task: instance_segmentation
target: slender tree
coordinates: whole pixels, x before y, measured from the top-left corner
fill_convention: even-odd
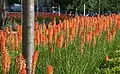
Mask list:
[[[23,14],[22,21],[23,28],[22,31],[22,53],[24,57],[26,60],[26,62],[27,74],[31,74],[32,64],[32,57],[34,49],[34,0],[22,0],[23,7],[22,16]]]
[[[7,14],[6,10],[7,0],[0,0],[0,28],[3,29],[1,28],[5,25],[6,21]]]

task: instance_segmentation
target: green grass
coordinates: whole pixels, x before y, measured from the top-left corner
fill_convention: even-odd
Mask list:
[[[119,60],[120,56],[119,53],[120,55],[119,49],[120,51],[120,33],[118,30],[116,37],[112,42],[112,43],[107,46],[109,50],[110,48],[111,50],[112,51],[106,54],[109,56],[109,60],[108,63],[105,63],[105,60],[103,60],[99,67],[96,68],[96,70],[95,74],[120,74],[120,58]]]
[[[114,68],[110,68],[110,64],[104,65],[104,60],[106,55],[110,55],[110,57],[116,56],[116,54],[114,54],[115,50],[120,49],[120,38],[119,40],[120,33],[117,33],[117,34],[116,38],[111,42],[113,43],[108,43],[106,39],[104,33],[101,37],[97,39],[97,45],[95,46],[93,46],[91,42],[88,46],[88,44],[85,44],[84,49],[84,54],[85,55],[81,56],[80,49],[80,40],[77,38],[74,40],[72,44],[69,44],[68,42],[68,46],[65,48],[58,48],[53,45],[54,49],[54,52],[52,53],[49,51],[48,46],[44,45],[41,45],[35,48],[35,50],[39,50],[40,52],[40,54],[37,63],[35,74],[46,74],[46,68],[49,64],[53,66],[54,74],[110,74],[109,71],[109,69],[114,69]],[[15,62],[15,58],[21,51],[21,49],[18,53],[18,51],[13,51],[9,52],[10,55],[12,59],[11,66],[9,74],[17,74],[17,72]],[[2,74],[1,67],[1,63],[0,66],[0,74]],[[116,70],[119,67],[115,68]]]

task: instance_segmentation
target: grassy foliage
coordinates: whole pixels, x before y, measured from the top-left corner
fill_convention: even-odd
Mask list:
[[[47,65],[51,64],[52,65],[54,70],[54,74],[86,74],[101,73],[99,74],[104,73],[109,71],[107,70],[111,67],[110,63],[105,66],[105,65],[102,66],[102,65],[103,64],[104,60],[106,54],[111,56],[109,57],[113,57],[117,54],[114,54],[114,49],[115,50],[119,49],[119,40],[120,42],[119,36],[119,32],[118,34],[111,44],[107,42],[104,36],[104,35],[100,37],[97,41],[97,45],[95,46],[92,45],[92,43],[88,45],[89,44],[85,44],[84,49],[84,55],[81,55],[79,46],[80,46],[79,40],[80,41],[78,38],[75,39],[71,45],[70,42],[66,48],[57,48],[53,43],[54,51],[52,54],[50,51],[48,47],[49,46],[42,45],[38,46],[37,45],[35,49],[38,50],[40,50],[40,54],[37,62],[36,73],[37,74],[44,74],[46,73],[46,69]],[[20,53],[17,51],[10,51],[9,53],[12,59],[10,71],[9,73],[12,74],[16,74],[17,72],[16,66],[15,63],[15,57]],[[102,70],[95,72],[96,67],[101,67],[101,66],[103,67],[102,68],[99,68]],[[1,68],[0,69],[0,74],[1,72]],[[105,67],[107,68],[105,68],[103,69],[104,66]],[[112,56],[111,54],[113,54]],[[1,63],[0,66],[1,67]]]

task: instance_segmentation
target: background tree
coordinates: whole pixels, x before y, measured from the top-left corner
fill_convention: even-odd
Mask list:
[[[26,59],[27,73],[27,74],[31,74],[32,62],[32,57],[34,49],[34,0],[23,0],[22,5],[23,3],[23,9],[22,16],[23,14],[22,21],[23,28],[22,31],[22,53],[25,59]]]
[[[108,5],[107,3],[108,6],[108,10],[111,10],[113,12],[120,12],[120,0],[107,0]]]
[[[99,2],[100,4],[101,5],[96,8],[99,8],[100,6],[101,13],[104,13],[109,10],[108,7],[109,7],[108,0],[99,0],[98,4]],[[111,9],[110,8],[110,10],[111,10]]]
[[[73,0],[55,0],[53,1],[62,7],[60,8],[65,8],[68,4],[72,4]]]
[[[0,0],[0,28],[2,29],[6,22],[7,12],[6,13],[7,0]]]
[[[6,0],[8,1],[8,5],[11,5],[15,3],[17,4],[21,4],[21,0]]]
[[[78,7],[78,10],[80,13],[83,12],[84,8],[84,4],[85,4],[87,13],[89,11],[90,12],[94,12],[101,13],[99,12],[104,13],[108,11],[115,12],[120,12],[120,0],[115,0],[117,1],[113,0],[53,0],[56,2],[62,6],[60,7],[63,7],[67,9],[67,10],[72,8],[74,13],[76,7],[77,9]]]

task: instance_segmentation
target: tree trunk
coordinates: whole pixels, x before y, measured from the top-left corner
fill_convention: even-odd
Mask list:
[[[0,29],[2,29],[6,23],[6,19],[7,15],[6,7],[7,3],[6,5],[7,1],[5,0],[0,0]]]
[[[102,1],[99,0],[99,15],[101,10],[100,7],[100,2]]]
[[[39,0],[37,0],[37,7],[36,5],[37,9],[37,22],[38,22],[39,10]]]
[[[84,17],[85,15],[85,11],[86,13],[85,8],[86,10],[85,4],[84,2]]]
[[[26,62],[27,74],[31,74],[32,68],[32,57],[34,49],[34,0],[22,0],[23,7],[22,16],[23,14],[22,19],[23,28],[22,31],[22,53],[24,57],[26,60]]]

